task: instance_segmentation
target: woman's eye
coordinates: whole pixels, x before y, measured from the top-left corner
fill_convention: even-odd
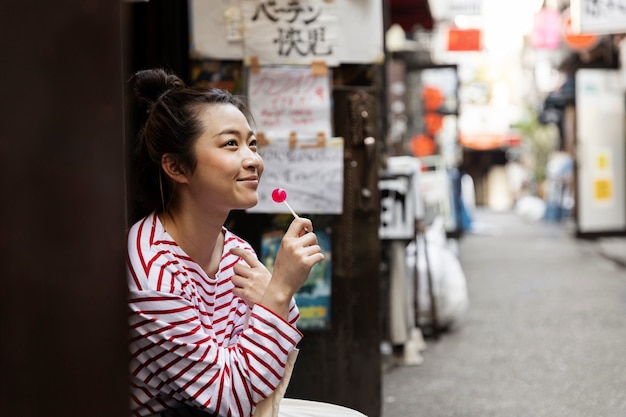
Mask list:
[[[237,146],[237,141],[233,139],[228,141],[227,141],[225,145],[228,146]]]
[[[249,147],[253,147],[256,148],[257,146],[257,141],[258,140],[254,139],[250,141],[249,146]]]

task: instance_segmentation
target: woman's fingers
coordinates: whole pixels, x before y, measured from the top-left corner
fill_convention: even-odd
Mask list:
[[[317,263],[323,260],[324,256],[318,243],[316,235],[312,231],[312,224],[310,220],[305,218],[298,218],[293,220],[287,231],[283,237],[275,262],[273,276],[284,283],[290,290],[295,292],[306,280],[311,268]]]
[[[233,267],[234,274],[231,280],[234,286],[233,293],[246,301],[250,305],[257,303],[261,298],[265,292],[272,276],[265,266],[261,263],[253,252],[240,248],[233,248],[230,252],[234,255],[238,256],[245,262],[237,262]]]
[[[309,233],[313,231],[312,223],[308,218],[298,217],[293,220],[285,234],[285,237],[297,237],[302,236]]]
[[[230,253],[241,258],[251,267],[256,267],[262,264],[258,258],[257,258],[256,254],[248,250],[241,248],[231,248]]]

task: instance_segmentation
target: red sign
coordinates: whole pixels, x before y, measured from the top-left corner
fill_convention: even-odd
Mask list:
[[[481,51],[481,38],[482,32],[478,29],[460,29],[452,28],[448,30],[448,40],[447,51]]]

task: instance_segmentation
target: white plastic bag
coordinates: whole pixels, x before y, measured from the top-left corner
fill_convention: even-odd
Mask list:
[[[443,218],[438,216],[427,230],[424,235],[407,245],[406,254],[407,270],[414,281],[416,269],[419,277],[417,293],[419,310],[418,316],[419,320],[418,325],[427,325],[432,324],[431,307],[431,298],[429,288],[427,264],[430,268],[437,318],[439,327],[446,327],[462,317],[468,307],[469,303],[466,278],[459,260],[456,254],[450,247],[447,242]],[[428,265],[425,257],[428,253]],[[417,255],[417,269],[416,266],[416,254]]]

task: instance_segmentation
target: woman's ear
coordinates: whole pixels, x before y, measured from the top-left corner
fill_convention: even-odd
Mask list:
[[[186,171],[177,158],[170,154],[167,153],[162,156],[161,163],[162,168],[165,173],[174,181],[178,183],[187,183]]]

